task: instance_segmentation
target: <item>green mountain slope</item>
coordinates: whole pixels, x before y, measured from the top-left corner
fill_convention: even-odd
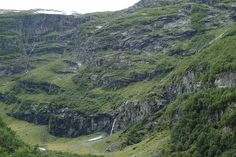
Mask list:
[[[50,134],[61,137],[76,137],[101,132],[114,135],[97,142],[94,147],[107,156],[112,152],[119,156],[129,156],[143,154],[150,156],[234,156],[236,148],[235,111],[236,96],[235,92],[236,82],[236,37],[235,8],[236,4],[233,0],[217,1],[204,0],[200,1],[188,0],[143,0],[129,8],[118,12],[108,12],[74,16],[36,14],[30,11],[17,13],[8,12],[0,15],[0,61],[0,99],[9,111],[7,115],[39,125],[47,125]],[[161,147],[151,147],[151,145],[155,145],[154,138]],[[145,142],[151,142],[150,147],[145,146]]]
[[[21,141],[22,140],[17,139],[17,137],[14,132],[9,129],[6,125],[5,122],[4,124],[0,118],[0,151],[1,157],[96,157],[93,155],[75,155],[66,153],[52,152],[44,152],[40,151],[37,147],[33,148],[32,148]]]

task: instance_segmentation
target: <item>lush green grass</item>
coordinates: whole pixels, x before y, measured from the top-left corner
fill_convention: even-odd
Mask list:
[[[38,145],[53,151],[67,152],[79,154],[100,154],[109,157],[114,155],[118,157],[127,156],[131,156],[135,154],[141,157],[147,157],[150,155],[159,151],[164,147],[165,147],[168,142],[169,138],[169,132],[164,131],[153,136],[145,140],[138,144],[130,146],[122,150],[119,150],[120,138],[120,133],[117,133],[109,137],[107,137],[99,141],[95,142],[88,142],[88,140],[97,136],[101,134],[98,133],[93,135],[78,137],[80,138],[69,139],[71,138],[60,138],[50,135],[47,130],[47,126],[40,126],[29,123],[15,119],[6,115],[7,107],[3,107],[6,105],[0,104],[0,112],[4,122],[8,124],[7,126],[16,132],[17,137],[22,140],[26,143],[32,146]],[[106,148],[113,144],[118,144],[118,149],[116,148],[114,153],[105,152]]]
[[[129,146],[124,149],[122,149],[119,147],[120,143],[121,134],[119,133],[113,135],[100,141],[93,144],[94,148],[102,152],[105,152],[107,148],[113,148],[114,150],[114,152],[107,153],[103,154],[108,157],[114,157],[112,156],[119,157],[131,157],[135,155],[135,156],[140,157],[148,157],[154,154],[160,154],[160,151],[168,145],[169,137],[169,132],[167,131],[162,131],[164,132],[157,133],[154,135],[148,138],[137,144],[131,145],[133,146]]]
[[[87,65],[78,70],[76,73],[60,73],[65,69],[71,67],[63,61],[66,60],[73,60],[70,53],[66,53],[62,55],[54,54],[38,54],[33,57],[32,66],[34,67],[30,74],[22,74],[15,80],[25,80],[38,83],[47,83],[54,84],[64,89],[66,91],[59,95],[48,95],[42,92],[36,93],[28,93],[24,92],[15,93],[20,100],[35,100],[36,104],[44,97],[45,101],[52,102],[57,102],[56,105],[63,107],[68,107],[73,110],[77,110],[88,113],[101,112],[109,111],[117,107],[122,103],[120,100],[124,101],[128,99],[132,99],[138,101],[145,99],[148,94],[153,91],[160,93],[162,88],[169,82],[173,82],[173,78],[176,80],[180,80],[186,71],[193,65],[203,64],[201,58],[205,56],[207,64],[213,65],[207,75],[202,76],[207,80],[215,74],[228,69],[234,67],[233,63],[230,65],[226,65],[221,69],[216,66],[225,62],[226,57],[231,55],[231,61],[234,57],[233,54],[227,54],[234,51],[233,43],[234,37],[223,40],[218,42],[230,42],[231,48],[228,52],[223,52],[219,57],[211,60],[215,48],[205,53],[198,53],[213,44],[207,45],[223,32],[225,28],[207,32],[201,33],[189,40],[179,41],[170,48],[170,52],[178,52],[177,56],[186,53],[189,55],[198,54],[184,58],[168,56],[164,54],[157,54],[141,53],[135,54],[131,52],[115,52],[111,51],[105,52],[99,52],[91,54],[91,58],[101,60],[101,65]],[[212,10],[218,13],[215,8],[203,4],[185,3],[180,3],[182,4],[168,7],[160,7],[156,8],[140,9],[134,12],[121,17],[114,18],[109,26],[113,32],[115,28],[127,29],[140,22],[144,28],[154,21],[160,18],[175,15],[181,7],[186,7],[190,5],[194,8],[188,13],[191,15],[192,25],[201,24],[199,21],[206,16],[205,13]],[[104,13],[96,16],[90,23],[86,23],[79,28],[82,30],[88,28],[93,23],[100,25],[103,18],[108,18],[110,23],[110,13]],[[2,80],[6,85],[0,87],[0,92],[7,93],[14,88],[15,82],[8,83]],[[110,33],[106,25],[105,27],[95,31],[95,36],[98,37],[100,33],[105,32]],[[146,77],[156,71],[162,73],[161,75]],[[58,35],[59,32],[51,32],[50,35]],[[144,76],[144,78],[139,80],[136,79],[137,76]],[[96,81],[91,80],[94,76]],[[144,29],[135,27],[134,29]],[[207,63],[209,59],[212,63]],[[53,46],[49,43],[47,46]],[[82,32],[86,33],[86,29]],[[107,81],[109,84],[103,83]],[[77,102],[81,102],[79,105]]]
[[[95,153],[89,148],[91,147],[86,146],[87,140],[88,140],[95,137],[99,135],[99,133],[92,135],[76,138],[72,139],[68,138],[60,138],[53,136],[48,133],[47,126],[41,126],[30,123],[13,118],[6,115],[6,111],[7,113],[9,111],[8,107],[2,104],[0,104],[0,112],[4,122],[6,123],[8,127],[15,131],[17,136],[26,143],[32,146],[38,145],[45,148],[49,150],[57,151],[74,153],[79,154],[84,154]]]
[[[235,145],[235,131],[234,127],[235,107],[228,106],[235,103],[235,95],[233,90],[219,90],[215,88],[214,81],[219,74],[235,72],[236,66],[236,48],[235,44],[236,38],[236,28],[235,24],[228,25],[221,19],[231,15],[231,11],[220,10],[214,7],[205,4],[186,3],[166,7],[148,8],[140,9],[122,16],[105,13],[101,13],[91,17],[91,21],[76,28],[79,38],[85,40],[88,36],[98,42],[93,53],[89,54],[90,63],[85,65],[71,72],[65,72],[65,69],[75,68],[66,61],[77,61],[73,54],[66,52],[62,54],[48,52],[55,51],[64,46],[57,42],[50,42],[40,45],[42,52],[32,55],[32,71],[28,73],[22,72],[11,77],[5,76],[0,78],[0,93],[12,95],[18,100],[6,108],[18,107],[20,104],[24,106],[19,113],[24,113],[26,109],[45,107],[45,102],[56,108],[66,108],[70,110],[82,112],[89,115],[99,112],[108,112],[113,111],[126,101],[153,103],[165,98],[165,90],[173,85],[182,87],[184,78],[189,71],[194,73],[192,84],[201,83],[204,87],[195,93],[187,93],[193,91],[184,91],[187,95],[173,95],[179,98],[168,106],[163,108],[160,112],[154,114],[131,126],[123,133],[119,133],[94,143],[88,143],[87,140],[98,134],[73,139],[63,138],[58,138],[48,134],[46,126],[38,126],[14,119],[5,115],[4,106],[1,110],[4,121],[13,129],[22,140],[29,144],[34,145],[38,144],[51,150],[64,151],[81,154],[93,153],[102,154],[109,145],[115,144],[119,148],[114,152],[115,156],[149,156],[153,154],[159,154],[177,156],[192,156],[216,156],[234,153]],[[144,53],[106,50],[107,41],[112,45],[116,43],[118,39],[123,38],[121,34],[130,31],[139,32],[133,36],[143,38],[149,37],[157,39],[163,35],[176,34],[181,33],[181,30],[167,30],[159,28],[159,20],[178,16],[183,8],[186,18],[191,21],[188,29],[196,30],[195,36],[176,41],[162,52]],[[26,66],[27,56],[15,50],[14,46],[6,51],[5,47],[0,47],[0,69],[6,69]],[[203,124],[208,120],[207,118],[227,107],[233,112],[224,113],[217,122],[212,122],[208,125]],[[0,41],[10,41],[19,37],[19,33],[10,31],[0,35]],[[12,18],[0,21],[0,31],[2,32],[11,27],[16,21]],[[45,89],[40,87],[31,90],[19,85],[22,80],[34,85],[46,85]],[[63,91],[51,93],[46,90],[48,86],[57,87]],[[204,22],[213,15],[218,20],[224,22],[220,24],[215,21],[211,23]],[[50,32],[44,35],[50,37],[61,36],[62,32]],[[224,127],[231,127],[231,131],[228,136],[224,132]],[[232,5],[232,3],[225,1],[217,5]],[[114,154],[108,152],[107,157]],[[73,43],[67,49],[73,47]],[[178,112],[178,118],[175,117]],[[207,141],[203,142],[205,137]],[[158,126],[154,125],[154,121]]]
[[[39,139],[34,137],[39,137],[43,131],[44,129],[43,127],[30,125],[31,124],[26,124],[25,122],[21,122],[8,117],[4,114],[4,110],[2,110],[2,104],[0,104],[1,106],[0,113],[2,114],[0,115],[4,117],[4,122],[0,118],[0,153],[2,157],[95,157],[95,155],[75,155],[67,153],[53,152],[51,151],[41,152],[37,150],[39,145],[35,140],[39,140]],[[50,140],[46,137],[44,133],[42,136],[44,139],[40,139],[41,140],[39,141],[45,142],[45,140]],[[25,140],[32,145],[32,146],[30,146],[21,141],[21,139]],[[10,129],[9,126],[6,126],[5,122],[10,123]],[[14,131],[10,130],[12,129],[17,132],[17,136]],[[56,150],[62,150],[60,149],[53,149]],[[36,144],[38,145],[33,145],[31,144]]]

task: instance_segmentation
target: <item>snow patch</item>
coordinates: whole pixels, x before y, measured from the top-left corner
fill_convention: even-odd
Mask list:
[[[103,28],[103,26],[96,26],[97,29],[99,29]]]
[[[88,142],[91,142],[99,140],[104,138],[105,136],[106,135],[102,135],[98,136],[94,138],[88,140]]]
[[[47,151],[47,149],[42,147],[38,147],[38,150],[42,152]]]

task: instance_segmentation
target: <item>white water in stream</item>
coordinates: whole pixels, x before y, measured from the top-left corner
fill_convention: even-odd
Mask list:
[[[112,128],[110,134],[111,136],[113,133],[116,121],[116,119],[114,119],[112,126]]]

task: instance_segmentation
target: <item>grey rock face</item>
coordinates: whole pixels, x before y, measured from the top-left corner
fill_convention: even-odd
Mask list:
[[[21,73],[25,71],[25,68],[21,66],[17,66],[15,65],[13,66],[6,67],[4,68],[0,68],[0,76],[10,76]]]
[[[190,39],[201,31],[197,28],[193,28],[193,22],[191,16],[194,9],[194,5],[190,5],[180,9],[174,15],[170,15],[162,16],[155,18],[151,20],[133,22],[135,23],[122,24],[117,23],[118,27],[113,27],[112,22],[111,25],[105,26],[94,33],[89,32],[86,36],[88,38],[82,40],[78,45],[78,49],[80,58],[87,58],[93,53],[100,51],[114,50],[115,51],[129,51],[135,53],[146,52],[150,52],[154,53],[163,52],[169,55],[181,55],[186,56],[194,54],[195,52],[188,51],[184,52],[175,52],[175,50],[171,50],[172,46],[176,45],[178,43],[176,41],[186,40]],[[205,17],[201,21],[202,28],[207,30],[223,26],[228,24],[232,22],[232,17],[229,16],[229,14],[220,14],[216,12],[211,12],[209,11]],[[161,1],[157,0],[156,3],[176,3],[173,1]],[[130,27],[131,24],[133,25],[137,25],[142,28]],[[146,3],[146,1],[142,1],[139,3]],[[149,1],[147,0],[147,4]],[[150,4],[152,1],[150,0]]]
[[[213,5],[220,2],[222,0],[189,0],[189,1],[197,3],[204,3],[209,5]]]
[[[113,126],[113,132],[120,131],[126,129],[129,125],[142,120],[146,117],[160,110],[173,100],[175,100],[178,95],[185,93],[198,91],[202,89],[207,89],[209,85],[207,84],[203,84],[200,82],[195,82],[196,72],[189,70],[183,75],[182,80],[178,83],[173,84],[163,90],[163,97],[158,99],[154,102],[150,102],[146,101],[142,102],[128,101],[124,102],[121,106],[112,113],[103,113],[92,115],[85,115],[81,113],[75,112],[69,112],[65,110],[56,110],[52,111],[48,108],[42,109],[35,109],[25,110],[25,112],[16,114],[14,116],[21,119],[38,124],[48,124],[50,133],[56,136],[65,137],[75,137],[89,134],[100,131],[104,131],[110,133]],[[221,73],[215,81],[215,86],[218,88],[235,88],[236,82],[236,76],[234,72],[222,74]],[[210,117],[211,120],[215,118],[219,117],[216,112],[215,117]],[[3,95],[1,98],[4,100]],[[114,118],[116,122],[114,123]]]
[[[141,1],[137,3],[132,7],[130,9],[146,8],[153,7],[157,7],[164,6],[172,4],[179,3],[173,0],[141,0]]]
[[[78,49],[81,60],[89,60],[90,54],[105,50],[128,51],[135,53],[146,52],[165,52],[179,40],[185,40],[190,39],[198,32],[191,27],[191,20],[188,13],[193,9],[189,5],[189,8],[183,8],[173,15],[163,16],[150,20],[139,21],[133,25],[141,26],[141,28],[121,26],[125,28],[119,28],[103,26],[97,26],[95,33],[91,32],[85,34],[87,38],[80,40],[77,30],[82,23],[91,20],[89,16],[85,17],[81,17],[54,15],[29,15],[19,18],[16,24],[9,26],[9,30],[22,33],[23,37],[18,36],[12,40],[6,39],[0,39],[0,47],[8,50],[15,50],[20,47],[21,38],[25,38],[29,44],[38,43],[34,53],[40,53],[46,51],[62,54],[66,50],[72,48],[67,46],[71,44]],[[114,131],[124,130],[131,124],[139,121],[163,108],[167,104],[172,101],[180,94],[187,92],[192,92],[207,88],[207,85],[203,85],[202,82],[193,82],[197,74],[193,71],[188,71],[178,83],[175,82],[163,90],[163,97],[153,102],[144,101],[138,102],[126,101],[113,113],[102,113],[94,115],[85,115],[81,113],[60,111],[56,109],[44,108],[28,108],[22,109],[23,112],[12,113],[14,117],[38,124],[42,124],[49,125],[49,132],[54,135],[65,137],[74,137],[89,134],[100,131],[105,131],[109,133],[114,123]],[[142,74],[136,73],[130,77],[126,77],[119,79],[115,79],[108,75],[91,75],[90,79],[93,84],[110,88],[118,88],[126,86],[132,83],[155,77],[168,73],[169,68],[165,71],[150,71]],[[63,92],[63,89],[55,85],[44,83],[35,83],[24,81],[17,84],[19,88],[29,92],[36,92],[40,90],[44,91],[49,94],[57,94]],[[215,82],[215,86],[219,88],[236,88],[236,73],[227,73],[219,75]],[[142,0],[133,7],[129,8],[130,12],[136,9],[176,4],[179,2],[172,0]],[[210,14],[202,20],[209,29],[227,23],[229,17],[215,15]],[[0,76],[11,75],[23,72],[22,68],[13,67],[15,68],[8,68],[0,69]],[[5,94],[0,94],[0,101],[6,102],[9,98]],[[60,72],[64,73],[70,73],[76,70],[68,68]],[[95,61],[95,66],[101,64],[105,60],[100,59]],[[202,0],[201,3],[206,3],[213,6],[213,1]],[[125,57],[120,57],[121,63],[126,61]],[[79,68],[73,63],[69,63],[74,68]],[[167,54],[175,56],[175,52]],[[113,122],[116,118],[116,123]]]
[[[8,96],[5,94],[0,93],[0,102],[7,103],[8,101]]]
[[[146,116],[150,115],[163,108],[166,104],[165,100],[159,100],[159,101],[154,103],[146,102],[140,102],[126,101],[121,107],[116,110],[116,114],[115,116],[116,122],[114,125],[114,132],[126,129],[130,124],[137,122],[144,119]]]
[[[228,73],[223,73],[218,76],[214,83],[217,88],[235,88],[236,86],[236,72],[226,72]]]
[[[107,132],[111,129],[112,121],[112,116],[106,113],[102,114],[102,113],[94,115],[89,116],[85,116],[81,114],[77,113],[62,114],[64,113],[60,114],[56,114],[51,116],[49,122],[49,132],[54,135],[62,137],[75,137],[77,136],[90,134],[96,132],[103,131]]]
[[[178,83],[174,83],[172,84],[163,91],[164,92],[164,96],[165,98],[168,102],[172,101],[176,99],[177,95],[181,94],[185,92],[192,92],[198,88],[200,88],[201,84],[202,83],[196,84],[194,83],[193,80],[195,76],[195,73],[192,71],[188,71],[183,77],[181,81]]]
[[[72,43],[76,41],[77,36],[75,32],[76,28],[80,27],[80,24],[84,23],[89,20],[90,20],[90,16],[84,17],[71,16],[59,15],[35,14],[23,14],[22,16],[18,16],[17,19],[14,15],[12,16],[8,15],[8,16],[4,18],[14,21],[6,26],[6,29],[3,34],[7,34],[5,38],[1,38],[0,41],[1,50],[8,52],[23,52],[22,47],[24,44],[26,51],[28,46],[34,43],[36,45],[34,53],[48,52],[59,53],[63,53],[67,49],[67,45]],[[9,34],[10,38],[7,35]]]
[[[214,82],[215,83],[207,82],[203,83],[202,81],[197,81],[199,82],[194,81],[195,78],[197,74],[193,71],[188,71],[183,77],[181,82],[179,83],[175,83],[171,85],[166,89],[164,89],[164,96],[167,101],[171,101],[175,99],[177,95],[183,94],[184,93],[197,92],[204,89],[215,88],[235,88],[236,86],[236,73],[234,72],[229,72],[223,73],[218,75]]]
[[[179,40],[186,39],[190,38],[196,34],[196,32],[190,28],[190,24],[189,19],[181,11],[178,15],[168,16],[164,16],[146,23],[140,23],[136,24],[145,28],[141,29],[136,29],[132,27],[127,29],[105,28],[105,27],[98,32],[102,34],[106,32],[105,36],[100,36],[92,34],[85,40],[80,42],[78,47],[80,54],[78,55],[82,58],[86,57],[86,54],[91,53],[98,51],[112,50],[119,51],[145,52],[158,52],[163,50],[174,44],[174,41]],[[154,32],[158,30],[165,30],[157,35]],[[177,30],[174,33],[173,30]],[[108,34],[107,32],[112,32]]]
[[[172,69],[166,69],[162,71],[158,70],[154,70],[149,72],[143,73],[135,73],[130,77],[126,78],[124,77],[120,79],[115,79],[111,77],[105,75],[100,78],[100,79],[95,81],[95,84],[97,84],[104,87],[109,88],[113,88],[118,89],[116,88],[124,87],[132,83],[133,83],[145,80],[146,79],[151,79],[155,77],[157,77],[164,74],[169,72]]]
[[[18,104],[21,109],[21,110],[14,109],[11,114],[11,116],[15,117],[15,118],[19,119],[32,123],[40,125],[48,125],[49,119],[50,116],[52,112],[49,108],[50,107],[33,107],[29,104],[34,102],[29,102],[29,103],[19,104]]]
[[[57,86],[52,84],[46,83],[42,83],[44,82],[39,83],[27,81],[18,81],[16,88],[20,88],[30,92],[37,92],[39,90],[45,91],[46,93],[51,94],[57,94],[63,92],[64,90]]]

